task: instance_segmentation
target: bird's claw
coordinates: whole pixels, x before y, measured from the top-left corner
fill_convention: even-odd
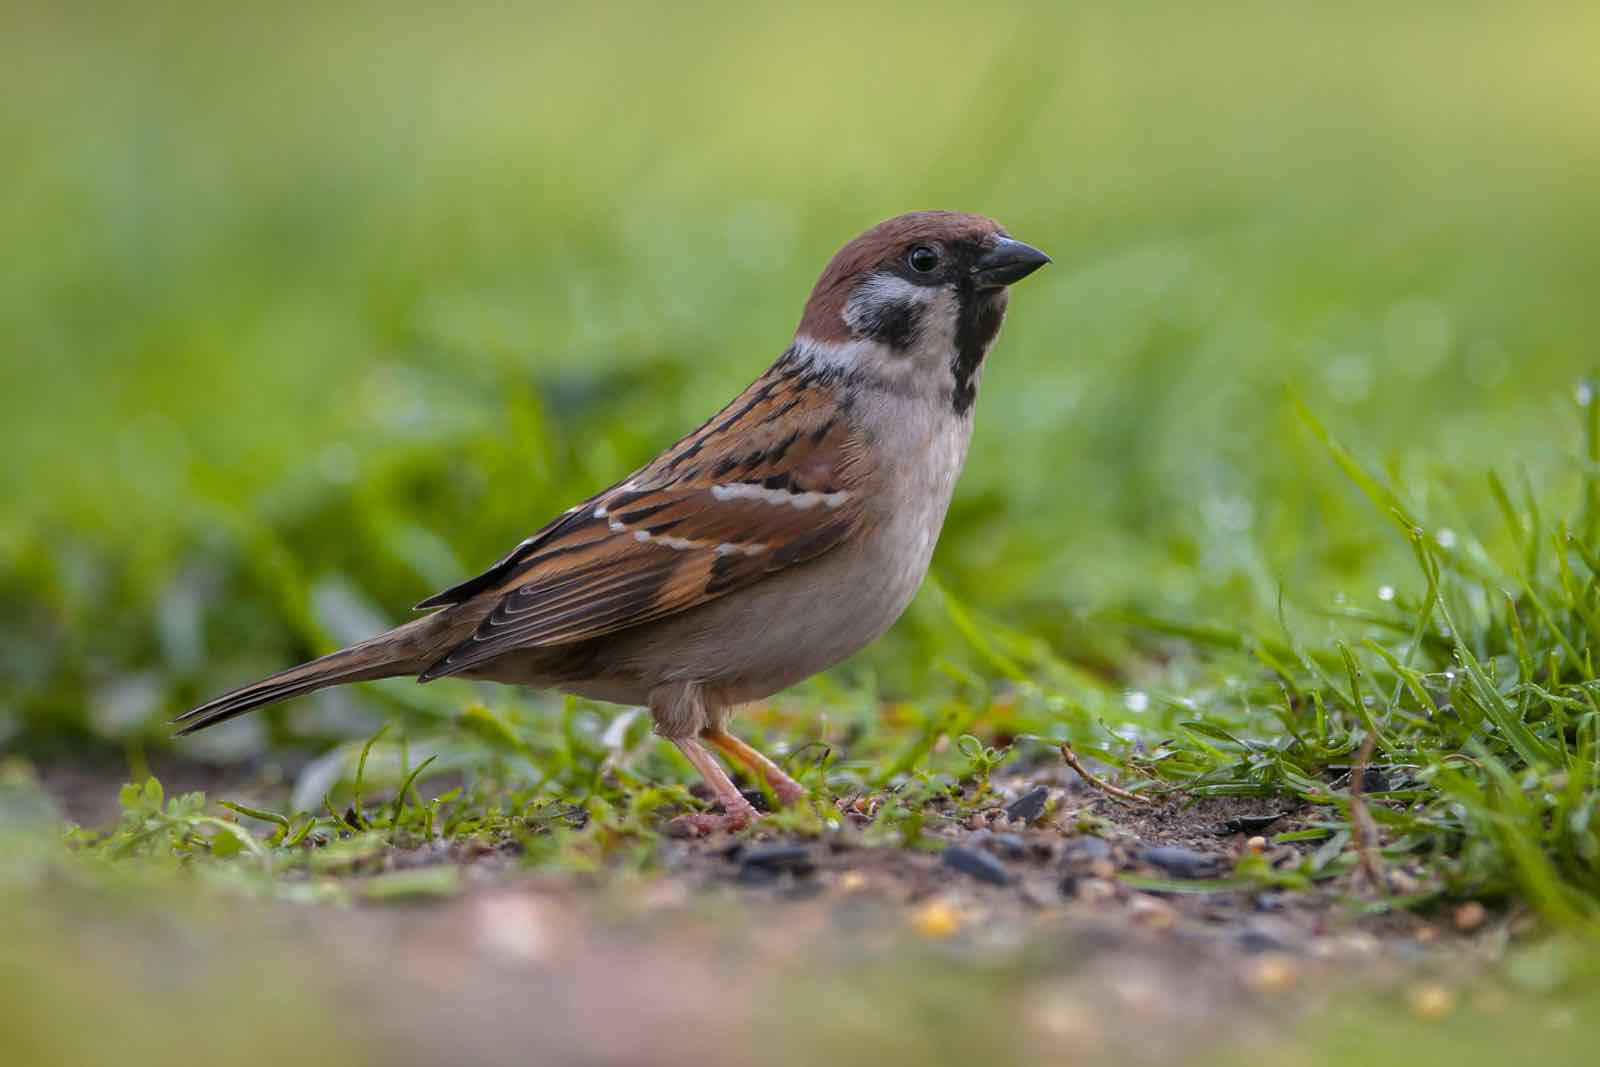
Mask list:
[[[721,832],[733,832],[750,826],[760,817],[753,809],[747,813],[723,814],[697,813],[676,817],[667,824],[668,834],[677,837],[699,837]]]

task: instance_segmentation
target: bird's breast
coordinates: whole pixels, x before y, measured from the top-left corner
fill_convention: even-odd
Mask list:
[[[808,564],[758,584],[745,606],[749,643],[741,647],[743,683],[728,688],[730,703],[758,699],[839,663],[881,636],[904,613],[926,575],[970,440],[970,421],[930,423],[920,435],[907,434],[903,423],[894,444],[880,447],[872,491],[880,498],[872,504],[877,517],[858,538]]]

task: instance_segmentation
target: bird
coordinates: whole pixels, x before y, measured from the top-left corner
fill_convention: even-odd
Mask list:
[[[772,365],[730,403],[647,464],[554,518],[488,569],[415,605],[426,614],[364,641],[218,696],[172,720],[182,737],[267,705],[331,686],[399,676],[488,680],[649,709],[655,729],[701,775],[722,810],[691,813],[678,820],[694,835],[741,829],[760,818],[712,752],[740,765],[784,806],[800,803],[808,792],[774,762],[728,730],[735,711],[841,662],[879,637],[902,614],[924,579],[969,448],[980,378],[1007,311],[1010,287],[1051,261],[983,214],[920,210],[886,220],[849,241],[828,262],[806,301],[794,337]]]

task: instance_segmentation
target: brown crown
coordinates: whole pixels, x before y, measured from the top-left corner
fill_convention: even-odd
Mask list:
[[[818,341],[839,342],[849,340],[850,335],[843,314],[848,297],[862,277],[893,262],[911,245],[921,242],[949,242],[977,239],[1004,233],[999,223],[982,215],[941,211],[922,211],[901,215],[876,225],[848,243],[832,258],[818,280],[808,300],[796,333]]]

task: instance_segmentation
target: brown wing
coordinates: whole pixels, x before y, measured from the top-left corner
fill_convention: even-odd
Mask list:
[[[724,410],[640,472],[557,520],[480,578],[456,588],[472,592],[465,599],[442,593],[458,604],[477,595],[497,601],[474,634],[421,674],[423,680],[450,675],[520,647],[559,645],[600,636],[684,611],[826,552],[852,536],[861,526],[869,471],[860,434],[840,414],[831,383],[812,375],[784,375],[782,363]]]

